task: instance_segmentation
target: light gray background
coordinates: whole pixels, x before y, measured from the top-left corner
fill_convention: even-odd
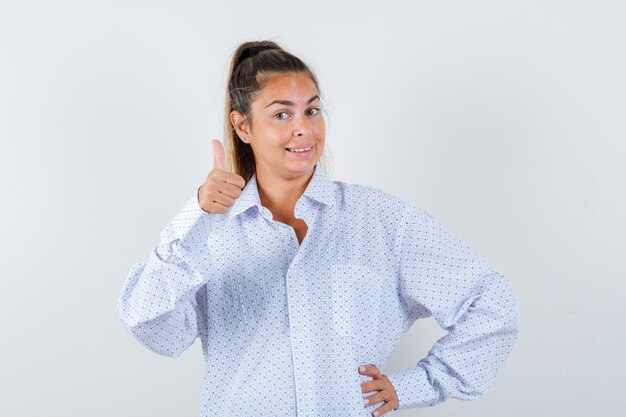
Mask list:
[[[523,307],[519,340],[508,361],[484,397],[470,402],[451,400],[440,406],[396,412],[397,416],[559,416],[618,415],[626,406],[623,391],[624,354],[625,204],[625,5],[619,1],[433,1],[350,3],[274,1],[203,2],[123,1],[2,1],[0,8],[0,69],[1,293],[0,416],[184,417],[198,415],[204,364],[199,341],[176,360],[149,352],[129,335],[113,315],[118,296],[131,264],[147,258],[165,226],[213,167],[210,139],[222,136],[222,111],[228,56],[239,42],[271,38],[307,61],[318,74],[329,121],[327,144],[332,154],[333,179],[376,186],[403,197],[432,213],[510,280]],[[386,372],[414,365],[443,333],[431,319],[417,322],[387,363]]]

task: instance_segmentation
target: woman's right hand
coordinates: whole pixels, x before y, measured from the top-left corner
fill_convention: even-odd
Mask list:
[[[219,139],[213,139],[212,144],[214,156],[213,168],[208,175],[206,180],[199,188],[197,192],[198,202],[202,210],[211,213],[217,213],[224,214],[234,203],[236,198],[240,196],[242,190],[245,186],[245,180],[241,176],[224,170],[224,151],[221,143]]]

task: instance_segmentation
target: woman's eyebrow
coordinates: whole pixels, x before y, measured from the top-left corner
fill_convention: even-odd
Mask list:
[[[289,106],[293,106],[295,104],[291,101],[287,100],[275,100],[266,106],[266,108],[274,104],[280,104]],[[315,95],[308,100],[306,104],[310,104],[312,102],[316,99],[320,99],[318,95]]]

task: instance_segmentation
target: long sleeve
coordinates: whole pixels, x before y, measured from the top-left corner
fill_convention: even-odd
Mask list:
[[[193,343],[197,337],[205,332],[206,292],[202,290],[207,281],[206,268],[208,254],[205,237],[210,226],[211,214],[204,211],[199,207],[196,192],[160,234],[160,242],[151,252],[147,260],[132,265],[119,297],[116,313],[119,318],[136,339],[152,351],[165,356],[177,357]]]
[[[411,320],[432,316],[447,333],[435,343],[425,358],[421,359],[415,367],[388,374],[399,398],[399,409],[430,406],[443,402],[448,398],[468,400],[476,398],[484,393],[509,355],[517,337],[520,307],[507,280],[485,262],[463,242],[444,228],[442,224],[425,211],[412,206],[405,211],[402,224],[403,231],[397,248],[399,255],[399,275],[402,301]]]

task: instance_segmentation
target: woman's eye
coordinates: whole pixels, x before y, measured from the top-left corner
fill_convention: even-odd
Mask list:
[[[312,114],[317,114],[320,110],[317,108],[310,108],[312,109],[308,109],[312,111]]]
[[[276,114],[275,113],[274,117],[281,120],[285,118],[283,117],[277,117],[280,115],[287,114],[287,112],[280,112]]]

